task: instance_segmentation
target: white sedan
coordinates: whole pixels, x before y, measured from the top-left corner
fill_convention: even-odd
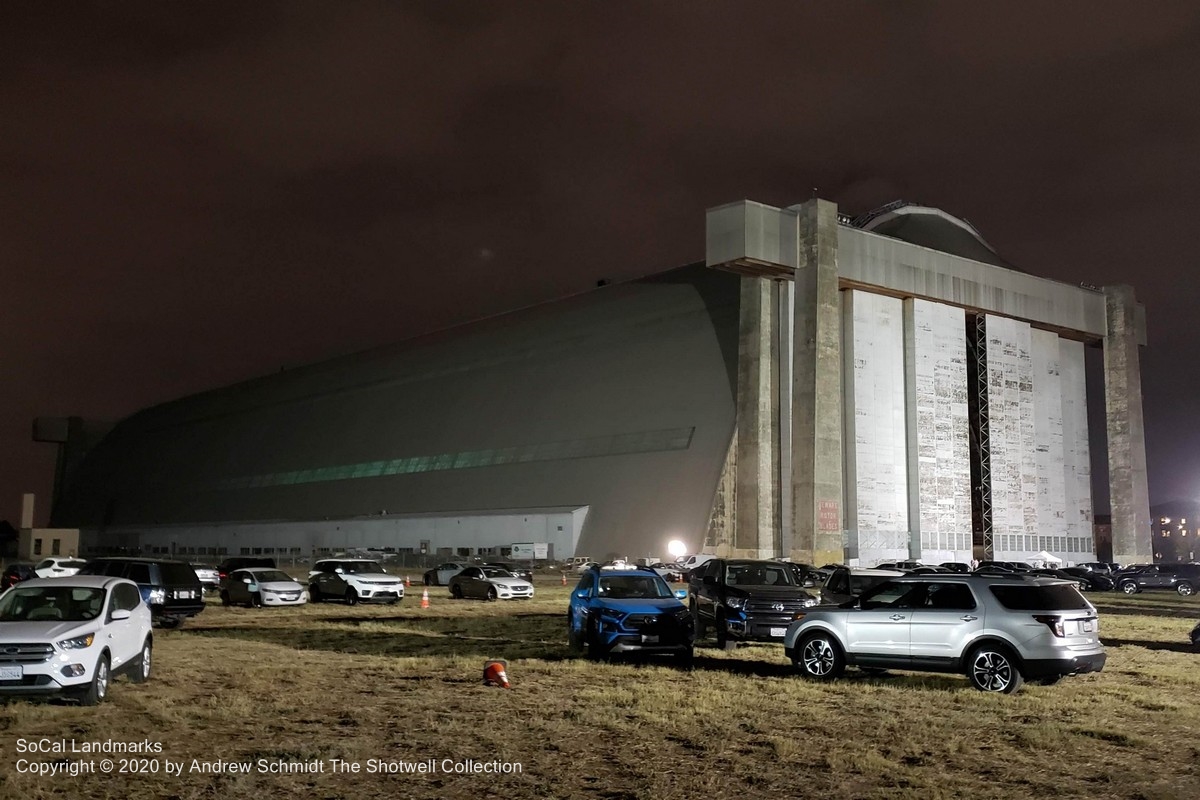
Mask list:
[[[34,570],[38,577],[45,578],[67,577],[76,575],[87,562],[85,560],[69,557],[49,557],[35,565]]]
[[[534,588],[532,584],[511,574],[502,568],[486,566],[469,567],[450,579],[450,593],[454,598],[477,597],[489,600],[504,599],[533,598]]]
[[[253,607],[274,606],[291,606],[304,605],[307,601],[307,591],[303,585],[278,569],[268,568],[248,568],[232,572],[227,579],[225,587],[221,591],[221,600],[224,605],[242,604]]]

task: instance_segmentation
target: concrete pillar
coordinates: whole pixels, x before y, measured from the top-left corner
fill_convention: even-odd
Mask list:
[[[1107,326],[1103,345],[1106,415],[1108,447],[1113,560],[1120,563],[1148,562],[1152,560],[1151,523],[1148,498],[1148,486],[1136,316],[1137,311],[1133,288],[1127,285],[1104,286]]]
[[[781,489],[779,483],[780,449],[778,376],[779,282],[761,277],[742,277],[741,282],[737,409],[737,444],[735,552],[739,555],[766,559],[779,554],[781,524],[780,507]]]
[[[836,204],[816,198],[792,209],[798,216],[798,254],[795,282],[792,387],[792,558],[818,565],[843,561],[842,521],[843,471],[840,303],[838,288],[838,225]]]
[[[20,523],[20,529],[30,529],[34,527],[35,497],[34,493],[24,493],[22,497]]]

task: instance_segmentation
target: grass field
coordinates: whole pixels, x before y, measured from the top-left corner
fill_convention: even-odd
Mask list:
[[[55,703],[14,701],[0,707],[0,797],[13,798],[436,798],[998,798],[1002,797],[1181,798],[1200,796],[1200,653],[1191,652],[1186,635],[1200,615],[1200,600],[1165,594],[1096,597],[1109,658],[1105,672],[999,697],[978,694],[962,677],[901,673],[869,678],[854,671],[833,684],[813,684],[792,675],[780,646],[748,646],[727,654],[705,642],[690,673],[656,663],[592,663],[572,656],[565,646],[566,587],[539,583],[537,599],[513,603],[455,602],[435,587],[430,610],[420,610],[418,586],[400,606],[315,605],[299,609],[227,609],[214,604],[178,631],[157,631],[154,675],[143,687],[116,680],[107,703],[95,709]],[[16,770],[18,758],[63,766],[123,756],[18,754],[17,741],[43,738],[85,741],[160,742],[156,774],[37,775]],[[491,657],[509,660],[510,691],[481,685],[482,663]],[[461,774],[442,768],[474,761],[519,763],[518,774]],[[372,773],[370,761],[424,763],[431,758],[437,770],[423,774]],[[258,773],[259,760],[268,765],[321,762],[323,773]],[[251,766],[248,774],[207,774],[194,767],[218,760]],[[359,765],[359,773],[331,773],[331,759]],[[164,761],[180,764],[179,774],[164,774]]]

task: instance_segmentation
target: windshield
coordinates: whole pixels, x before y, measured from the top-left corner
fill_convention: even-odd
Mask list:
[[[795,586],[796,582],[793,576],[791,565],[783,563],[775,564],[767,564],[747,562],[731,562],[726,569],[726,584],[748,586]]]
[[[644,576],[622,576],[604,577],[600,579],[599,596],[617,599],[655,598],[662,598],[673,597],[673,593],[663,580],[654,574]]]
[[[364,574],[377,573],[382,573],[386,574],[386,570],[377,561],[358,561],[356,562],[345,562],[343,569],[345,573],[360,573]]]
[[[103,608],[105,593],[103,589],[65,586],[43,587],[25,587],[17,586],[7,592],[0,600],[0,622],[35,621],[83,621],[96,618]]]
[[[258,572],[252,573],[253,577],[259,582],[265,583],[272,582],[294,582],[294,579],[285,573],[279,570],[266,570]]]
[[[514,578],[515,576],[507,570],[499,567],[480,567],[486,578]]]

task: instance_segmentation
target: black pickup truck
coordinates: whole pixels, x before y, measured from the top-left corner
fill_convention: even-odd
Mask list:
[[[797,611],[816,604],[816,599],[803,588],[792,565],[780,561],[718,558],[709,561],[692,572],[689,579],[690,609],[695,627],[695,639],[700,640],[710,626],[715,630],[718,646],[727,650],[733,649],[739,641],[759,641],[782,642],[787,629]]]

